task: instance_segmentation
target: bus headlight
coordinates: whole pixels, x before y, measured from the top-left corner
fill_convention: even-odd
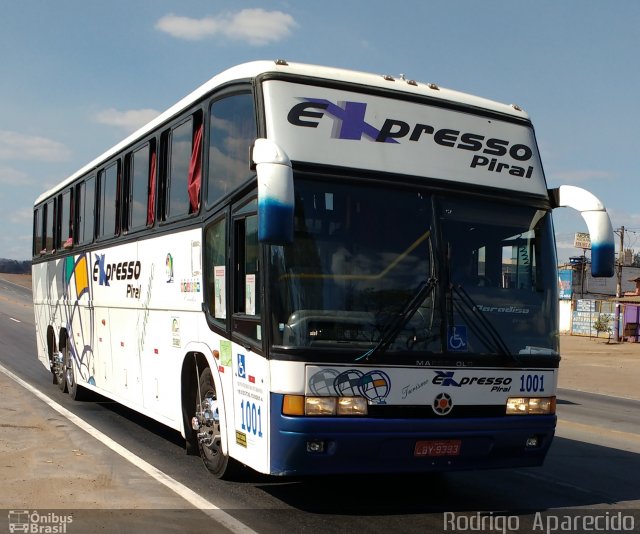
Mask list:
[[[368,411],[367,407],[368,405],[366,399],[363,397],[338,397],[337,414],[340,415],[367,415]]]
[[[305,397],[305,415],[336,415],[337,397]]]
[[[523,397],[511,397],[507,399],[506,410],[506,415],[546,415],[555,414],[556,406],[556,397],[533,397],[529,398]]]
[[[296,416],[363,416],[368,414],[368,405],[366,399],[362,397],[342,397],[320,396],[284,395],[282,411],[283,415]]]

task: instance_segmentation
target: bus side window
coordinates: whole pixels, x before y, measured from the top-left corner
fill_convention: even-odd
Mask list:
[[[252,95],[248,93],[241,93],[219,99],[210,105],[208,163],[207,206],[212,206],[225,196],[247,180],[251,174],[250,163],[250,148],[257,135],[257,129]]]
[[[54,200],[50,200],[45,204],[44,213],[43,230],[44,240],[44,244],[42,252],[53,252],[54,248]]]
[[[152,193],[155,183],[155,151],[152,143],[148,143],[131,154],[127,159],[127,191],[125,195],[128,211],[126,224],[127,230],[135,230],[152,224],[154,219],[153,215],[154,197]]]
[[[73,205],[73,189],[69,189],[63,193],[61,197],[60,224],[60,242],[63,249],[71,248],[73,244],[73,218],[74,214]]]
[[[169,134],[168,150],[169,149],[166,182],[166,196],[165,219],[171,219],[197,213],[200,207],[201,172],[203,127],[202,118],[202,113],[198,112],[171,130]]]
[[[260,275],[258,229],[258,219],[256,213],[241,217],[236,217],[234,224],[234,238],[235,242],[234,251],[234,305],[233,332],[261,343],[262,337],[260,320],[261,310]],[[254,200],[249,206],[254,208],[256,204]]]
[[[98,237],[106,238],[115,236],[119,230],[118,220],[119,210],[120,174],[119,170],[120,164],[119,159],[98,173],[99,187],[99,214]]]
[[[95,176],[90,176],[76,186],[76,208],[75,225],[76,229],[75,242],[79,244],[89,243],[93,240],[94,234],[95,191]]]
[[[227,257],[226,234],[226,217],[207,227],[205,231],[205,276],[207,309],[215,324],[226,331],[227,319]]]
[[[33,243],[33,247],[32,254],[34,257],[39,256],[43,247],[43,234],[42,232],[43,228],[42,215],[43,207],[39,207],[34,210],[33,232],[34,236]]]
[[[157,177],[158,161],[157,156],[156,141],[152,140],[150,144],[149,178],[148,185],[147,215],[146,220],[147,226],[151,226],[155,223],[156,203],[156,187]]]

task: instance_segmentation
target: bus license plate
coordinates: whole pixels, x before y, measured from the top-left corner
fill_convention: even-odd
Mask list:
[[[424,441],[417,441],[414,450],[414,456],[419,457],[455,456],[459,455],[461,447],[461,440],[426,440]]]

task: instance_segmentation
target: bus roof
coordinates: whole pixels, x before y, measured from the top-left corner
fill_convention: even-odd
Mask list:
[[[352,84],[364,87],[371,87],[400,92],[458,104],[514,117],[525,120],[529,120],[528,114],[515,104],[510,105],[469,94],[441,87],[433,83],[420,82],[407,78],[402,74],[395,76],[370,73],[333,67],[291,62],[280,60],[273,61],[261,60],[241,64],[230,68],[216,75],[203,84],[145,125],[94,159],[70,176],[39,196],[35,201],[35,206],[57,191],[65,187],[79,177],[89,172],[114,155],[143,137],[193,104],[219,86],[235,81],[247,80],[270,73],[285,75],[293,75]]]

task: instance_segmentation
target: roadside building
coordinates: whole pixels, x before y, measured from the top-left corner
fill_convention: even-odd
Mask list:
[[[560,310],[560,332],[576,335],[616,338],[616,332],[621,341],[636,342],[640,340],[640,268],[626,265],[620,266],[620,275],[609,278],[595,278],[591,276],[590,263],[582,257],[578,257],[566,264],[559,266]],[[610,331],[598,332],[594,325],[601,318],[610,323]],[[616,297],[618,280],[620,280],[620,297]],[[616,331],[616,316],[618,327]]]

